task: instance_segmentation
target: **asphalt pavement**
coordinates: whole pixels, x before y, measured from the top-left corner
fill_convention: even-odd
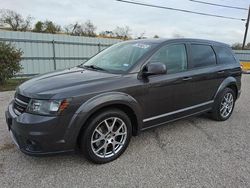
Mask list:
[[[13,143],[8,132],[5,121],[4,112],[8,104],[13,97],[14,92],[0,92],[0,188],[11,187],[88,187],[230,187],[234,188],[239,187],[250,187],[250,75],[244,75],[242,79],[242,94],[235,107],[233,114],[230,119],[224,122],[217,122],[210,119],[205,115],[185,119],[156,128],[144,132],[138,136],[132,138],[131,142],[125,153],[118,159],[110,163],[102,165],[98,165],[90,163],[82,156],[77,154],[63,155],[59,155],[48,157],[33,157],[25,155],[18,150]]]

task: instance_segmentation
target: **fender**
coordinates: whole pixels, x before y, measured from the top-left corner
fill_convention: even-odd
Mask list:
[[[135,113],[137,120],[138,127],[136,132],[140,132],[138,131],[141,130],[142,124],[142,112],[140,106],[136,100],[131,96],[125,93],[119,92],[106,92],[108,93],[103,93],[93,97],[85,102],[81,105],[73,116],[66,131],[65,136],[69,142],[74,144],[78,141],[77,140],[79,133],[89,117],[94,113],[100,109],[107,106],[114,105],[125,105],[131,109]]]
[[[218,95],[219,95],[222,90],[228,86],[233,85],[237,88],[237,92],[238,92],[238,88],[239,89],[237,85],[237,80],[233,77],[228,77],[224,80],[222,81],[224,82],[222,82],[217,90],[216,95],[215,93],[214,100],[215,100]],[[238,93],[236,93],[237,95],[238,97]]]

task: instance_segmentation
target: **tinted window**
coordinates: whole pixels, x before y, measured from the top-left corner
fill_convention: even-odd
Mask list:
[[[229,49],[224,47],[219,47],[215,46],[214,48],[217,55],[219,65],[220,64],[226,64],[235,63],[235,59],[233,55]]]
[[[173,73],[180,72],[186,70],[187,66],[187,62],[186,49],[184,44],[175,44],[177,45],[165,46],[163,47],[154,54],[151,58],[150,62],[160,62],[165,64],[167,68],[167,73]]]
[[[194,44],[196,45],[191,45],[191,49],[192,61],[190,67],[193,68],[204,67],[216,64],[216,59],[215,54],[211,46],[207,45],[198,45]]]

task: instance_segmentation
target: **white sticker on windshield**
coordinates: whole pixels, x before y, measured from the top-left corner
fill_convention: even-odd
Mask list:
[[[130,65],[126,63],[122,65],[128,67]]]
[[[139,43],[135,43],[137,44],[132,45],[139,48],[146,49],[150,47],[150,45]]]

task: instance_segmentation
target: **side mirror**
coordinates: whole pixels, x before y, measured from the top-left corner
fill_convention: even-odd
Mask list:
[[[156,63],[150,63],[145,66],[142,72],[142,76],[143,74],[146,78],[147,77],[151,75],[156,75],[165,74],[167,73],[167,69],[165,64],[158,62],[154,62]]]

